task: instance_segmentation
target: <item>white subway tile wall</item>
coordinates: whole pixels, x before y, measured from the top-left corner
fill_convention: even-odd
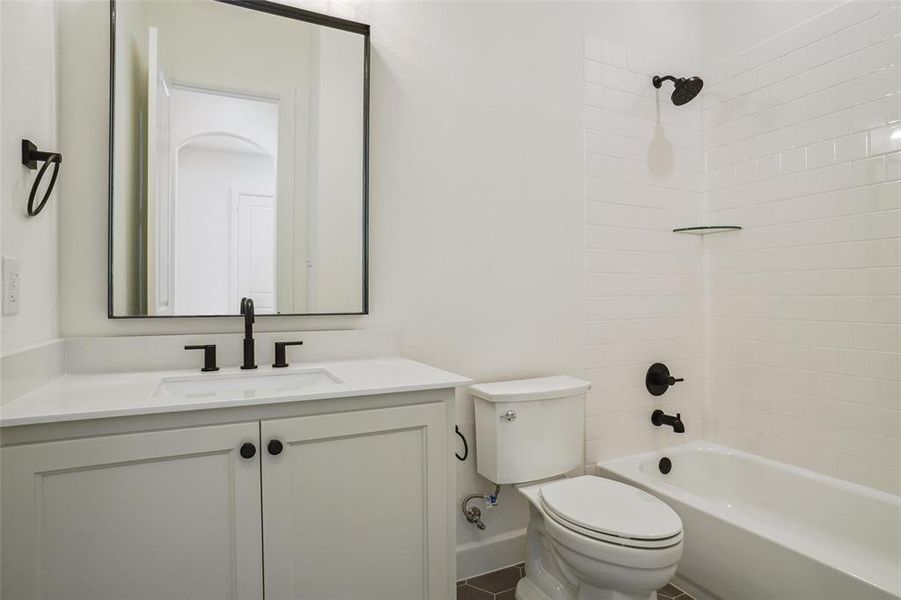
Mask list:
[[[584,48],[586,373],[594,385],[586,405],[586,463],[702,437],[897,494],[901,493],[901,121],[901,7],[898,3],[854,0],[703,70],[706,87],[694,102],[678,108],[669,103],[669,83],[659,93],[649,84],[652,74],[693,75],[692,70],[601,40],[586,39]],[[665,362],[686,381],[655,400],[643,387],[645,369],[654,361]],[[682,413],[688,433],[681,437],[647,423],[652,407]],[[699,238],[671,233],[674,227],[700,224],[742,225],[743,231]]]
[[[708,435],[722,443],[897,494],[901,493],[901,196],[901,8],[900,4],[855,0],[706,69],[702,122],[707,157],[707,220],[744,226],[744,231],[705,239],[706,279],[709,305],[707,349],[711,381]]]
[[[701,221],[706,181],[699,105],[676,108],[668,101],[672,83],[659,92],[666,102],[659,102],[650,78],[655,74],[680,73],[686,70],[655,57],[602,40],[586,39],[584,47],[585,104],[584,109],[585,159],[585,373],[594,386],[586,401],[586,459],[588,466],[600,460],[699,438],[702,428],[703,370],[703,269],[700,238],[672,234],[675,227],[696,225]],[[646,369],[654,362],[663,362],[685,380],[657,399],[649,394],[644,385]],[[669,428],[653,428],[649,418],[654,406],[683,416],[687,433],[679,436]]]

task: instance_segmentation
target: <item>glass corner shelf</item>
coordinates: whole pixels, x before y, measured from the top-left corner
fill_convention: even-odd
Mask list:
[[[716,233],[720,233],[730,231],[737,231],[742,229],[742,226],[726,225],[720,225],[716,226],[700,226],[679,228],[673,229],[673,232],[678,233],[682,233],[698,235],[704,235]]]

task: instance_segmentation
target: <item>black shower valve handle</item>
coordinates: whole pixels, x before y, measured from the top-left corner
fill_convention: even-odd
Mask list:
[[[649,392],[655,396],[659,396],[665,393],[668,388],[676,383],[684,381],[684,378],[671,376],[668,368],[665,364],[659,363],[654,363],[648,370],[646,374],[646,386]]]

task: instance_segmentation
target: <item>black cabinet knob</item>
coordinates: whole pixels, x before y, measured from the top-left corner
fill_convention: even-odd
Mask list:
[[[282,452],[283,448],[282,442],[276,439],[271,439],[268,443],[267,447],[268,451],[271,455],[278,455]]]
[[[248,459],[254,457],[256,453],[256,449],[254,444],[249,442],[245,442],[240,448],[240,454],[243,458]]]

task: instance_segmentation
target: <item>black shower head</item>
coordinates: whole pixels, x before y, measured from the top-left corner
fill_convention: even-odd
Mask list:
[[[677,106],[684,105],[693,99],[701,90],[703,86],[703,81],[700,77],[678,78],[669,75],[662,77],[658,76],[654,76],[652,81],[655,88],[659,89],[664,81],[669,80],[674,81],[674,90],[671,97],[672,102]]]

